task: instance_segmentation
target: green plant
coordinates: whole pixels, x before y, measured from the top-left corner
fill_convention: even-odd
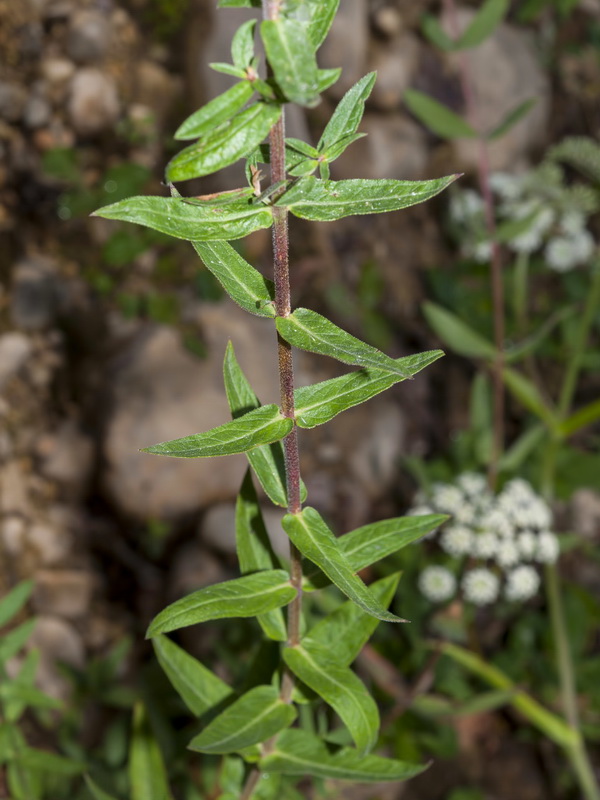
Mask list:
[[[314,311],[291,307],[288,256],[288,216],[327,222],[351,215],[395,211],[426,200],[445,189],[457,176],[418,182],[390,180],[329,181],[329,166],[357,137],[364,106],[376,78],[367,74],[342,98],[316,146],[284,135],[284,102],[310,107],[318,104],[320,92],[337,80],[340,70],[319,70],[315,55],[335,16],[339,0],[266,0],[260,32],[270,72],[261,79],[254,47],[256,21],[245,22],[232,38],[232,64],[212,64],[213,68],[239,79],[232,87],[188,118],[175,133],[178,140],[196,140],[171,160],[166,170],[172,197],[132,197],[98,210],[99,217],[133,222],[191,242],[202,260],[234,301],[249,312],[276,323],[282,405],[262,406],[228,345],[224,365],[225,386],[233,420],[212,430],[146,448],[149,454],[189,458],[246,453],[250,464],[237,501],[236,535],[241,577],[194,593],[172,604],[155,618],[148,631],[162,667],[194,716],[201,719],[200,729],[189,745],[193,751],[225,757],[207,796],[225,798],[293,797],[299,775],[360,781],[403,780],[422,771],[424,767],[369,754],[378,741],[379,716],[375,702],[350,666],[380,620],[403,622],[387,609],[397,587],[397,574],[367,588],[356,572],[424,535],[443,520],[443,515],[388,520],[360,528],[337,539],[317,510],[303,504],[307,494],[300,477],[297,431],[325,423],[337,414],[410,377],[442,355],[438,350],[395,360],[350,335]],[[164,635],[195,623],[229,617],[256,617],[275,658],[259,660],[238,692]],[[361,369],[315,385],[294,389],[292,347],[324,355]],[[208,196],[184,198],[171,184],[212,173],[245,157],[248,186]],[[253,483],[253,474],[272,502],[288,510],[282,524],[290,540],[290,568],[284,568],[270,546]],[[253,268],[229,243],[259,228],[273,228],[274,285]],[[167,796],[166,779],[155,747],[146,758],[133,759],[132,789],[135,800]],[[302,609],[302,598],[333,584],[348,598],[311,626]],[[332,729],[330,719],[319,710],[324,700],[346,726]],[[156,790],[137,788],[136,778],[156,774]],[[257,0],[220,0],[220,7],[259,6]],[[261,164],[270,164],[270,182],[263,188]]]

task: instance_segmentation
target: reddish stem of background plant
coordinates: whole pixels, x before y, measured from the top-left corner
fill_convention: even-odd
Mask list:
[[[465,52],[461,51],[457,54],[459,65],[460,82],[468,120],[471,126],[478,134],[478,180],[484,203],[485,224],[491,244],[491,274],[494,338],[497,354],[494,362],[492,374],[493,382],[493,441],[488,473],[488,480],[491,490],[495,488],[498,475],[498,463],[504,448],[504,425],[505,399],[503,378],[505,326],[501,252],[496,237],[496,225],[494,203],[490,182],[490,167],[488,147],[480,123],[468,58]],[[444,0],[444,6],[448,17],[451,37],[456,40],[460,34],[455,4],[454,0]]]

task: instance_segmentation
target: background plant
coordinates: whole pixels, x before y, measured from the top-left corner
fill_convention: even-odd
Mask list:
[[[238,78],[237,83],[184,121],[175,138],[194,141],[168,163],[167,178],[171,183],[201,177],[245,158],[248,187],[205,197],[184,197],[172,186],[171,197],[131,197],[95,212],[104,218],[131,221],[190,242],[229,295],[245,310],[276,322],[282,405],[261,405],[229,346],[225,355],[224,380],[233,421],[212,430],[148,447],[146,453],[184,458],[247,453],[250,466],[237,501],[236,534],[241,578],[200,590],[172,604],[156,617],[148,630],[161,665],[201,727],[188,746],[197,752],[225,756],[212,791],[215,797],[283,797],[300,775],[363,781],[402,780],[420,772],[424,767],[369,754],[378,741],[379,717],[376,704],[350,666],[380,620],[403,622],[387,609],[399,578],[394,574],[368,588],[355,573],[418,538],[442,521],[442,515],[387,520],[357,529],[337,540],[316,509],[302,505],[307,496],[301,480],[297,440],[298,428],[311,428],[413,375],[440,356],[439,350],[395,360],[357,339],[313,311],[290,306],[287,214],[309,220],[330,221],[358,213],[394,211],[428,199],[449,185],[456,176],[430,181],[361,180],[329,181],[329,164],[360,136],[357,130],[376,75],[368,73],[342,98],[316,146],[284,136],[284,102],[310,107],[319,103],[319,93],[339,77],[339,70],[319,70],[315,56],[336,14],[337,1],[301,3],[268,0],[259,30],[270,71],[261,78],[254,50],[255,20],[243,24],[232,39],[232,64],[212,64],[213,68]],[[243,686],[233,689],[164,634],[196,623],[220,618],[257,616],[272,658],[260,653]],[[130,761],[132,795],[136,798],[166,797],[169,792],[159,750],[149,737],[142,707],[134,715],[134,741],[140,742]],[[291,349],[295,347],[328,356],[361,369],[315,385],[295,389]],[[274,284],[264,278],[227,243],[255,230],[273,227]],[[290,539],[290,566],[285,570],[269,544],[253,483],[253,474],[271,501],[288,509],[282,524]],[[349,599],[309,626],[302,599],[332,582]],[[346,728],[334,727],[319,710],[321,700],[337,713]],[[258,5],[252,0],[221,0],[220,6]],[[270,182],[264,187],[262,164],[270,164]],[[107,796],[92,783],[97,797]],[[268,782],[258,780],[263,773],[271,775]],[[280,610],[287,605],[287,623]]]

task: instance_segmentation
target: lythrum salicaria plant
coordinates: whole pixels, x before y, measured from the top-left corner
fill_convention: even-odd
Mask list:
[[[374,180],[329,180],[329,165],[361,135],[357,130],[376,76],[369,73],[347,92],[331,116],[316,147],[285,135],[284,105],[316,106],[321,92],[337,80],[341,71],[318,69],[316,54],[336,14],[339,0],[264,0],[262,22],[250,20],[241,26],[232,40],[232,64],[212,64],[214,69],[236,77],[237,83],[186,119],[175,138],[192,142],[168,163],[167,180],[172,183],[204,176],[245,159],[246,186],[207,197],[185,197],[172,187],[171,197],[132,197],[99,210],[97,216],[137,223],[191,242],[203,262],[237,304],[276,328],[281,405],[261,405],[229,346],[224,356],[224,382],[233,420],[209,431],[148,447],[146,453],[172,457],[193,458],[245,453],[250,464],[237,501],[236,534],[241,577],[196,591],[165,608],[148,627],[159,661],[192,713],[201,720],[200,732],[190,743],[191,750],[225,757],[220,776],[227,776],[227,788],[216,786],[216,798],[284,797],[302,775],[362,782],[404,780],[419,773],[424,767],[370,754],[378,741],[379,715],[375,701],[350,666],[380,620],[393,623],[405,621],[388,610],[400,576],[392,575],[366,587],[356,572],[412,542],[441,524],[443,514],[391,519],[365,526],[337,538],[316,509],[306,505],[298,452],[298,430],[317,426],[413,375],[441,356],[440,350],[394,359],[350,335],[326,318],[306,308],[291,308],[288,260],[288,215],[316,221],[331,221],[352,215],[396,211],[429,199],[449,185],[456,176],[426,181]],[[279,662],[252,687],[239,694],[164,634],[207,620],[256,616],[265,638],[279,648]],[[361,369],[309,386],[294,388],[293,347],[334,358]],[[274,283],[266,279],[228,243],[259,229],[273,228]],[[272,503],[288,509],[282,525],[290,540],[289,567],[280,563],[268,540],[253,481],[257,480]],[[308,630],[303,622],[302,596],[334,583],[349,600]],[[347,729],[333,732],[311,724],[311,707],[324,702],[332,708]],[[261,78],[253,41],[258,27],[268,67]],[[220,7],[261,6],[257,0],[220,0]],[[166,781],[164,769],[158,769],[154,784]],[[270,181],[264,182],[265,164],[270,165]]]

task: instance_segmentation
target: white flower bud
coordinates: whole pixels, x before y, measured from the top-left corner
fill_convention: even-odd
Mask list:
[[[472,550],[473,538],[473,531],[464,525],[453,525],[443,530],[440,540],[440,545],[445,552],[453,556],[457,557],[469,554]]]
[[[443,602],[449,600],[454,594],[456,590],[456,578],[449,570],[441,566],[429,566],[423,571],[419,577],[418,585],[421,592],[425,598],[432,602]]]
[[[501,567],[506,568],[514,565],[519,562],[519,551],[513,539],[502,539],[499,543],[495,558],[496,561]]]
[[[464,594],[466,600],[478,606],[486,605],[493,602],[497,599],[499,591],[499,580],[497,576],[489,570],[485,568],[476,568],[467,572],[462,579],[462,587]]]
[[[536,560],[542,563],[551,564],[555,562],[559,555],[559,542],[557,536],[553,533],[549,531],[543,531],[538,536],[536,555]]]
[[[525,530],[517,535],[516,540],[517,547],[522,557],[529,560],[534,558],[537,546],[537,536],[532,530]]]
[[[535,595],[539,588],[540,582],[540,578],[536,570],[532,567],[528,565],[521,565],[508,573],[504,593],[506,598],[511,601],[526,601]]]
[[[484,531],[474,536],[472,554],[476,557],[484,559],[492,558],[496,554],[501,540],[493,533],[489,531]]]

